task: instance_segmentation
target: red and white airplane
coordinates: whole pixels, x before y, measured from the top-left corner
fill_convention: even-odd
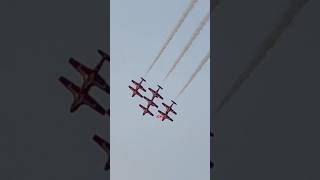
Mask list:
[[[173,119],[167,115],[171,112],[175,113],[173,114],[177,114],[172,108],[173,104],[177,104],[172,100],[171,99],[172,103],[170,106],[164,103],[161,104],[164,105],[166,109],[166,112],[163,112],[159,110],[158,111],[161,115],[161,119],[163,122],[166,118],[167,119],[171,121],[173,121]]]
[[[158,108],[158,105],[154,103],[156,102],[152,101],[155,99],[155,96],[152,97],[154,98],[150,99],[145,96],[144,95],[144,99],[148,101],[148,105],[146,106],[153,106],[157,108]]]
[[[147,88],[152,92],[153,96],[154,97],[162,99],[164,98],[159,94],[159,90],[162,89],[164,89],[159,85],[158,84],[158,89],[156,90],[154,90],[150,88]]]
[[[150,105],[149,105],[146,107],[142,106],[144,105],[139,104],[139,105],[143,110],[143,116],[148,113],[149,114],[152,116],[154,116],[154,114],[150,112],[152,111],[149,110]]]
[[[75,112],[81,105],[85,104],[89,106],[98,112],[103,115],[105,115],[106,112],[104,108],[95,101],[88,93],[89,88],[83,89],[81,88],[76,85],[69,80],[64,77],[60,77],[59,80],[73,95],[74,99],[72,104],[70,110],[71,113]]]
[[[143,97],[139,91],[138,90],[140,89],[145,92],[146,92],[145,88],[142,86],[142,82],[146,80],[145,79],[141,77],[141,81],[139,83],[133,80],[131,81],[137,86],[134,88],[131,86],[130,85],[128,86],[132,91],[133,92],[132,96],[133,98],[136,94],[137,95],[141,97]]]
[[[177,105],[176,104],[173,100],[171,100],[172,104],[170,106],[164,103],[162,103],[163,107],[164,105],[166,109],[166,114],[170,113],[168,112],[174,112],[172,113],[177,114],[172,108],[173,104]]]
[[[105,61],[106,61],[110,62],[110,58],[108,54],[107,54],[101,50],[98,50],[98,52],[101,56],[102,58],[98,64],[96,65],[94,69],[91,69],[85,66],[74,59],[72,58],[69,59],[69,63],[82,75],[83,79],[83,83],[81,88],[84,89],[91,88],[92,86],[96,86],[98,87],[107,93],[110,94],[110,88],[108,84],[106,83],[105,79],[100,76],[99,73],[100,70],[104,62]]]
[[[110,61],[110,56],[101,50],[98,50],[98,52],[102,57],[101,61],[100,61],[94,69],[90,69],[87,67],[78,62],[72,58],[70,58],[69,62],[83,77],[83,83],[81,87],[81,88],[76,85],[66,78],[61,76],[59,80],[73,95],[74,96],[74,100],[71,106],[70,111],[71,113],[75,112],[82,104],[90,105],[89,106],[98,112],[103,115],[106,113],[105,109],[100,105],[89,95],[89,91],[92,86],[95,85],[109,94],[110,92],[110,87],[105,81],[99,74],[99,72],[102,66],[104,61]],[[110,115],[109,111],[108,109],[108,114]]]
[[[105,168],[104,168],[107,172],[110,168],[110,144],[99,136],[95,134],[93,137],[93,140],[106,152],[108,156],[108,160],[105,165]]]

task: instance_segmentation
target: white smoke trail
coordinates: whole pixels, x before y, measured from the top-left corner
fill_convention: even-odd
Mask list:
[[[222,108],[232,97],[240,88],[245,81],[249,78],[257,67],[264,61],[267,54],[272,48],[276,45],[277,41],[282,34],[288,27],[292,22],[295,17],[301,10],[309,0],[292,0],[291,4],[287,12],[286,12],[281,20],[265,38],[250,64],[246,67],[246,68],[239,76],[236,80],[233,85],[227,93],[225,97],[223,98],[216,111],[219,112]]]
[[[209,11],[202,20],[198,27],[197,28],[194,32],[186,45],[183,49],[182,51],[167,74],[164,79],[165,80],[167,79],[169,75],[170,75],[177,65],[181,60],[184,55],[188,50],[191,46],[193,42],[200,33],[201,31],[208,21],[210,17],[210,11]]]
[[[197,0],[191,0],[189,5],[185,10],[180,18],[178,22],[175,26],[173,30],[172,30],[164,44],[160,50],[158,54],[147,71],[145,75],[147,75],[150,71],[156,62],[157,62],[164,51],[168,46],[170,42],[173,38],[175,34],[176,34],[180,27],[183,23],[190,12],[193,9],[194,5],[199,1]]]
[[[187,83],[185,85],[178,94],[175,99],[177,99],[184,91],[194,79],[205,63],[208,62],[209,58],[210,60],[210,49],[209,51],[206,55],[202,60],[195,71],[191,76]]]

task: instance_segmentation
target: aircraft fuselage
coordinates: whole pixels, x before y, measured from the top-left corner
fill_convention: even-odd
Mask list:
[[[85,90],[86,89],[90,89],[94,84],[95,79],[97,75],[97,72],[93,72],[89,74],[88,75],[86,78],[84,78],[83,84],[81,88],[81,89]]]
[[[83,89],[81,88],[79,93],[76,96],[74,100],[74,101],[71,106],[71,110],[69,111],[73,112],[77,110],[80,106],[81,104],[82,106],[83,102],[89,91],[89,88]]]

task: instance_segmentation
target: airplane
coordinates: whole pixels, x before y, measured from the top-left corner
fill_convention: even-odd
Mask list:
[[[159,90],[162,89],[163,89],[160,85],[156,85],[158,86],[158,89],[156,90],[154,90],[150,88],[147,88],[152,92],[153,96],[154,97],[162,99],[164,98],[159,94]]]
[[[74,99],[72,104],[70,110],[71,113],[75,112],[81,105],[85,104],[89,106],[98,112],[103,115],[105,115],[106,112],[104,108],[95,101],[88,93],[89,89],[87,88],[83,89],[79,87],[66,78],[61,76],[59,79],[59,80],[73,95]]]
[[[166,108],[166,112],[163,112],[159,110],[157,111],[162,115],[161,120],[164,121],[166,119],[171,120],[169,121],[173,121],[173,120],[172,118],[168,116],[169,112],[174,112],[172,113],[177,114],[172,108],[173,104],[177,104],[172,100],[171,99],[172,103],[170,106],[164,103],[162,103],[165,107]]]
[[[148,101],[148,105],[146,106],[156,106],[154,107],[158,108],[158,105],[154,103],[156,102],[153,101],[155,97],[154,97],[151,99],[150,99],[145,96],[144,95],[144,99],[145,99]]]
[[[109,85],[105,82],[105,79],[100,76],[99,73],[100,70],[105,60],[106,61],[110,62],[110,56],[101,50],[99,48],[98,52],[101,56],[102,58],[98,64],[96,65],[94,69],[91,69],[85,66],[77,61],[73,58],[71,58],[69,59],[69,63],[82,75],[83,79],[83,83],[81,89],[90,89],[93,85],[98,87],[107,93],[110,94],[110,89]]]
[[[132,97],[135,97],[133,96],[137,95],[141,97],[144,97],[139,92],[138,90],[140,89],[145,92],[146,92],[145,88],[142,86],[142,82],[147,80],[145,80],[145,79],[141,77],[141,81],[139,83],[133,80],[132,81],[136,86],[134,89],[133,87],[129,85],[128,87],[133,91]]]
[[[108,160],[105,165],[105,168],[104,168],[107,172],[110,168],[110,144],[99,136],[95,134],[92,139],[106,152],[108,156]]]
[[[173,119],[172,118],[168,116],[168,114],[163,112],[159,110],[158,111],[162,116],[161,115],[161,120],[164,121],[165,119],[169,119],[167,120],[173,121]]]
[[[170,113],[168,112],[174,112],[172,113],[177,114],[172,108],[173,104],[177,105],[176,104],[173,100],[171,100],[172,104],[170,106],[164,103],[162,103],[163,107],[164,105],[166,109],[166,114]]]
[[[149,105],[146,107],[142,106],[144,105],[139,104],[139,105],[144,111],[143,112],[143,116],[147,113],[151,115],[152,116],[154,116],[154,114],[149,111],[149,109],[150,105]]]

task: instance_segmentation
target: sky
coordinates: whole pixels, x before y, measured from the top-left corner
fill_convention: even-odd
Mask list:
[[[173,106],[179,115],[170,114],[174,121],[161,121],[148,115],[142,116],[142,109],[137,105],[141,104],[145,105],[145,101],[137,97],[131,98],[131,92],[127,85],[132,85],[131,80],[139,81],[142,75],[148,81],[142,85],[146,88],[150,87],[156,89],[159,83],[164,89],[160,92],[165,101],[158,100],[154,101],[159,105],[159,109],[163,110],[161,103],[171,104],[170,100],[174,98],[186,83],[202,59],[210,49],[210,25],[209,21],[189,50],[168,79],[163,81],[164,77],[202,19],[209,10],[210,2],[205,0],[200,0],[195,6],[163,54],[148,75],[144,75],[180,16],[189,3],[189,0],[179,1],[172,1],[168,0],[158,1],[142,0],[138,1],[122,0],[111,0],[110,27],[111,75],[110,79],[111,87],[111,119],[110,124],[111,130],[110,134],[111,144],[111,179],[118,180],[126,179],[155,180],[173,180],[180,179],[189,180],[210,178],[209,154],[210,144],[210,61],[206,63],[195,79],[180,97],[176,100],[177,106]],[[151,93],[147,91],[144,95],[151,98]],[[150,110],[157,116],[156,109]]]

